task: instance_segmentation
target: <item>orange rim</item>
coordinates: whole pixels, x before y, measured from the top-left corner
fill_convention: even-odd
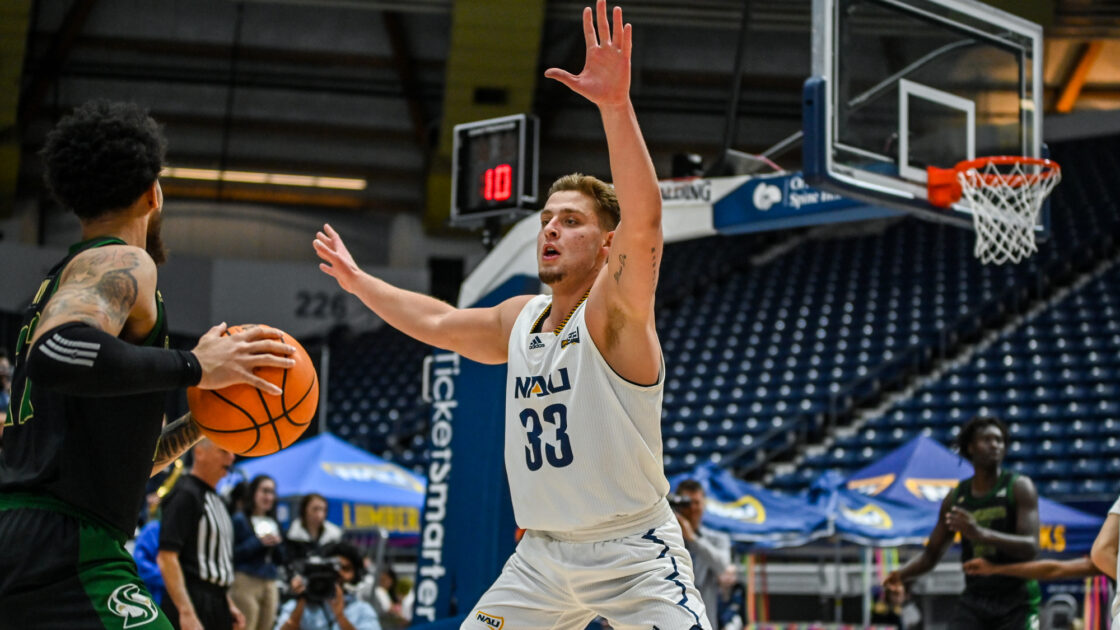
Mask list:
[[[1053,160],[1020,156],[989,156],[960,162],[952,170],[959,173],[974,170],[981,181],[987,186],[1004,185],[1017,188],[1027,184],[1032,184],[1060,174],[1060,165]],[[1037,174],[1020,175],[1022,174],[979,173],[979,169],[983,168],[989,164],[994,164],[998,166],[1022,165],[1043,167]]]

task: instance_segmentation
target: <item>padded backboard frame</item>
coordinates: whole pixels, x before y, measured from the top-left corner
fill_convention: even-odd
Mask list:
[[[1042,28],[1038,25],[975,0],[813,0],[813,75],[804,86],[804,173],[809,184],[865,202],[903,209],[930,220],[972,227],[968,209],[958,202],[948,211],[929,205],[925,182],[925,165],[949,167],[961,160],[998,153],[1046,157],[1042,139],[1043,45]],[[942,111],[962,126],[929,132],[930,122],[925,122],[927,136],[941,133],[949,147],[939,159],[918,159],[912,152],[922,146],[912,126],[923,119],[913,113],[915,107]],[[990,74],[997,75],[1005,108],[1015,95],[1018,111],[1010,114],[983,109],[998,99],[986,97],[982,81],[957,90],[968,82],[950,74],[971,72],[984,77],[987,63],[999,63]],[[853,50],[851,44],[883,41],[894,36],[915,52],[900,61],[885,58],[886,52]],[[876,142],[853,143],[845,126],[859,119],[865,127],[876,124],[877,116],[854,112],[869,105],[884,113],[881,129],[871,129]],[[1044,236],[1049,214],[1045,209],[1038,229]],[[841,39],[849,39],[849,49],[842,49]],[[992,124],[1001,114],[1006,119]]]

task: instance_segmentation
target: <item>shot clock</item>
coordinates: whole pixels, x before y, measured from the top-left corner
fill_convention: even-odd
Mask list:
[[[521,114],[455,125],[452,164],[452,196],[451,225],[471,227],[483,224],[487,219],[518,218],[534,208],[537,202],[538,158],[538,122],[535,116]]]

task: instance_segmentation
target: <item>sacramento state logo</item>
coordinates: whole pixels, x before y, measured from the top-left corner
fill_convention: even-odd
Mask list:
[[[124,618],[123,628],[127,629],[142,626],[154,621],[157,617],[156,607],[150,598],[135,584],[126,584],[114,590],[109,597],[107,604],[110,612],[115,615]]]

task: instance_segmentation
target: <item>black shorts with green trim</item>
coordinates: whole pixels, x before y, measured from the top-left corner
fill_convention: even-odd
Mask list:
[[[1039,616],[1040,590],[1037,582],[1032,580],[1024,583],[1023,588],[1008,593],[994,594],[976,594],[967,590],[963,593],[956,607],[949,627],[955,630],[1039,630]]]
[[[124,547],[124,537],[114,530],[98,523],[52,497],[18,494],[0,494],[0,612],[0,630],[70,629],[87,630],[171,630],[171,625],[151,598],[137,572],[134,561]]]

